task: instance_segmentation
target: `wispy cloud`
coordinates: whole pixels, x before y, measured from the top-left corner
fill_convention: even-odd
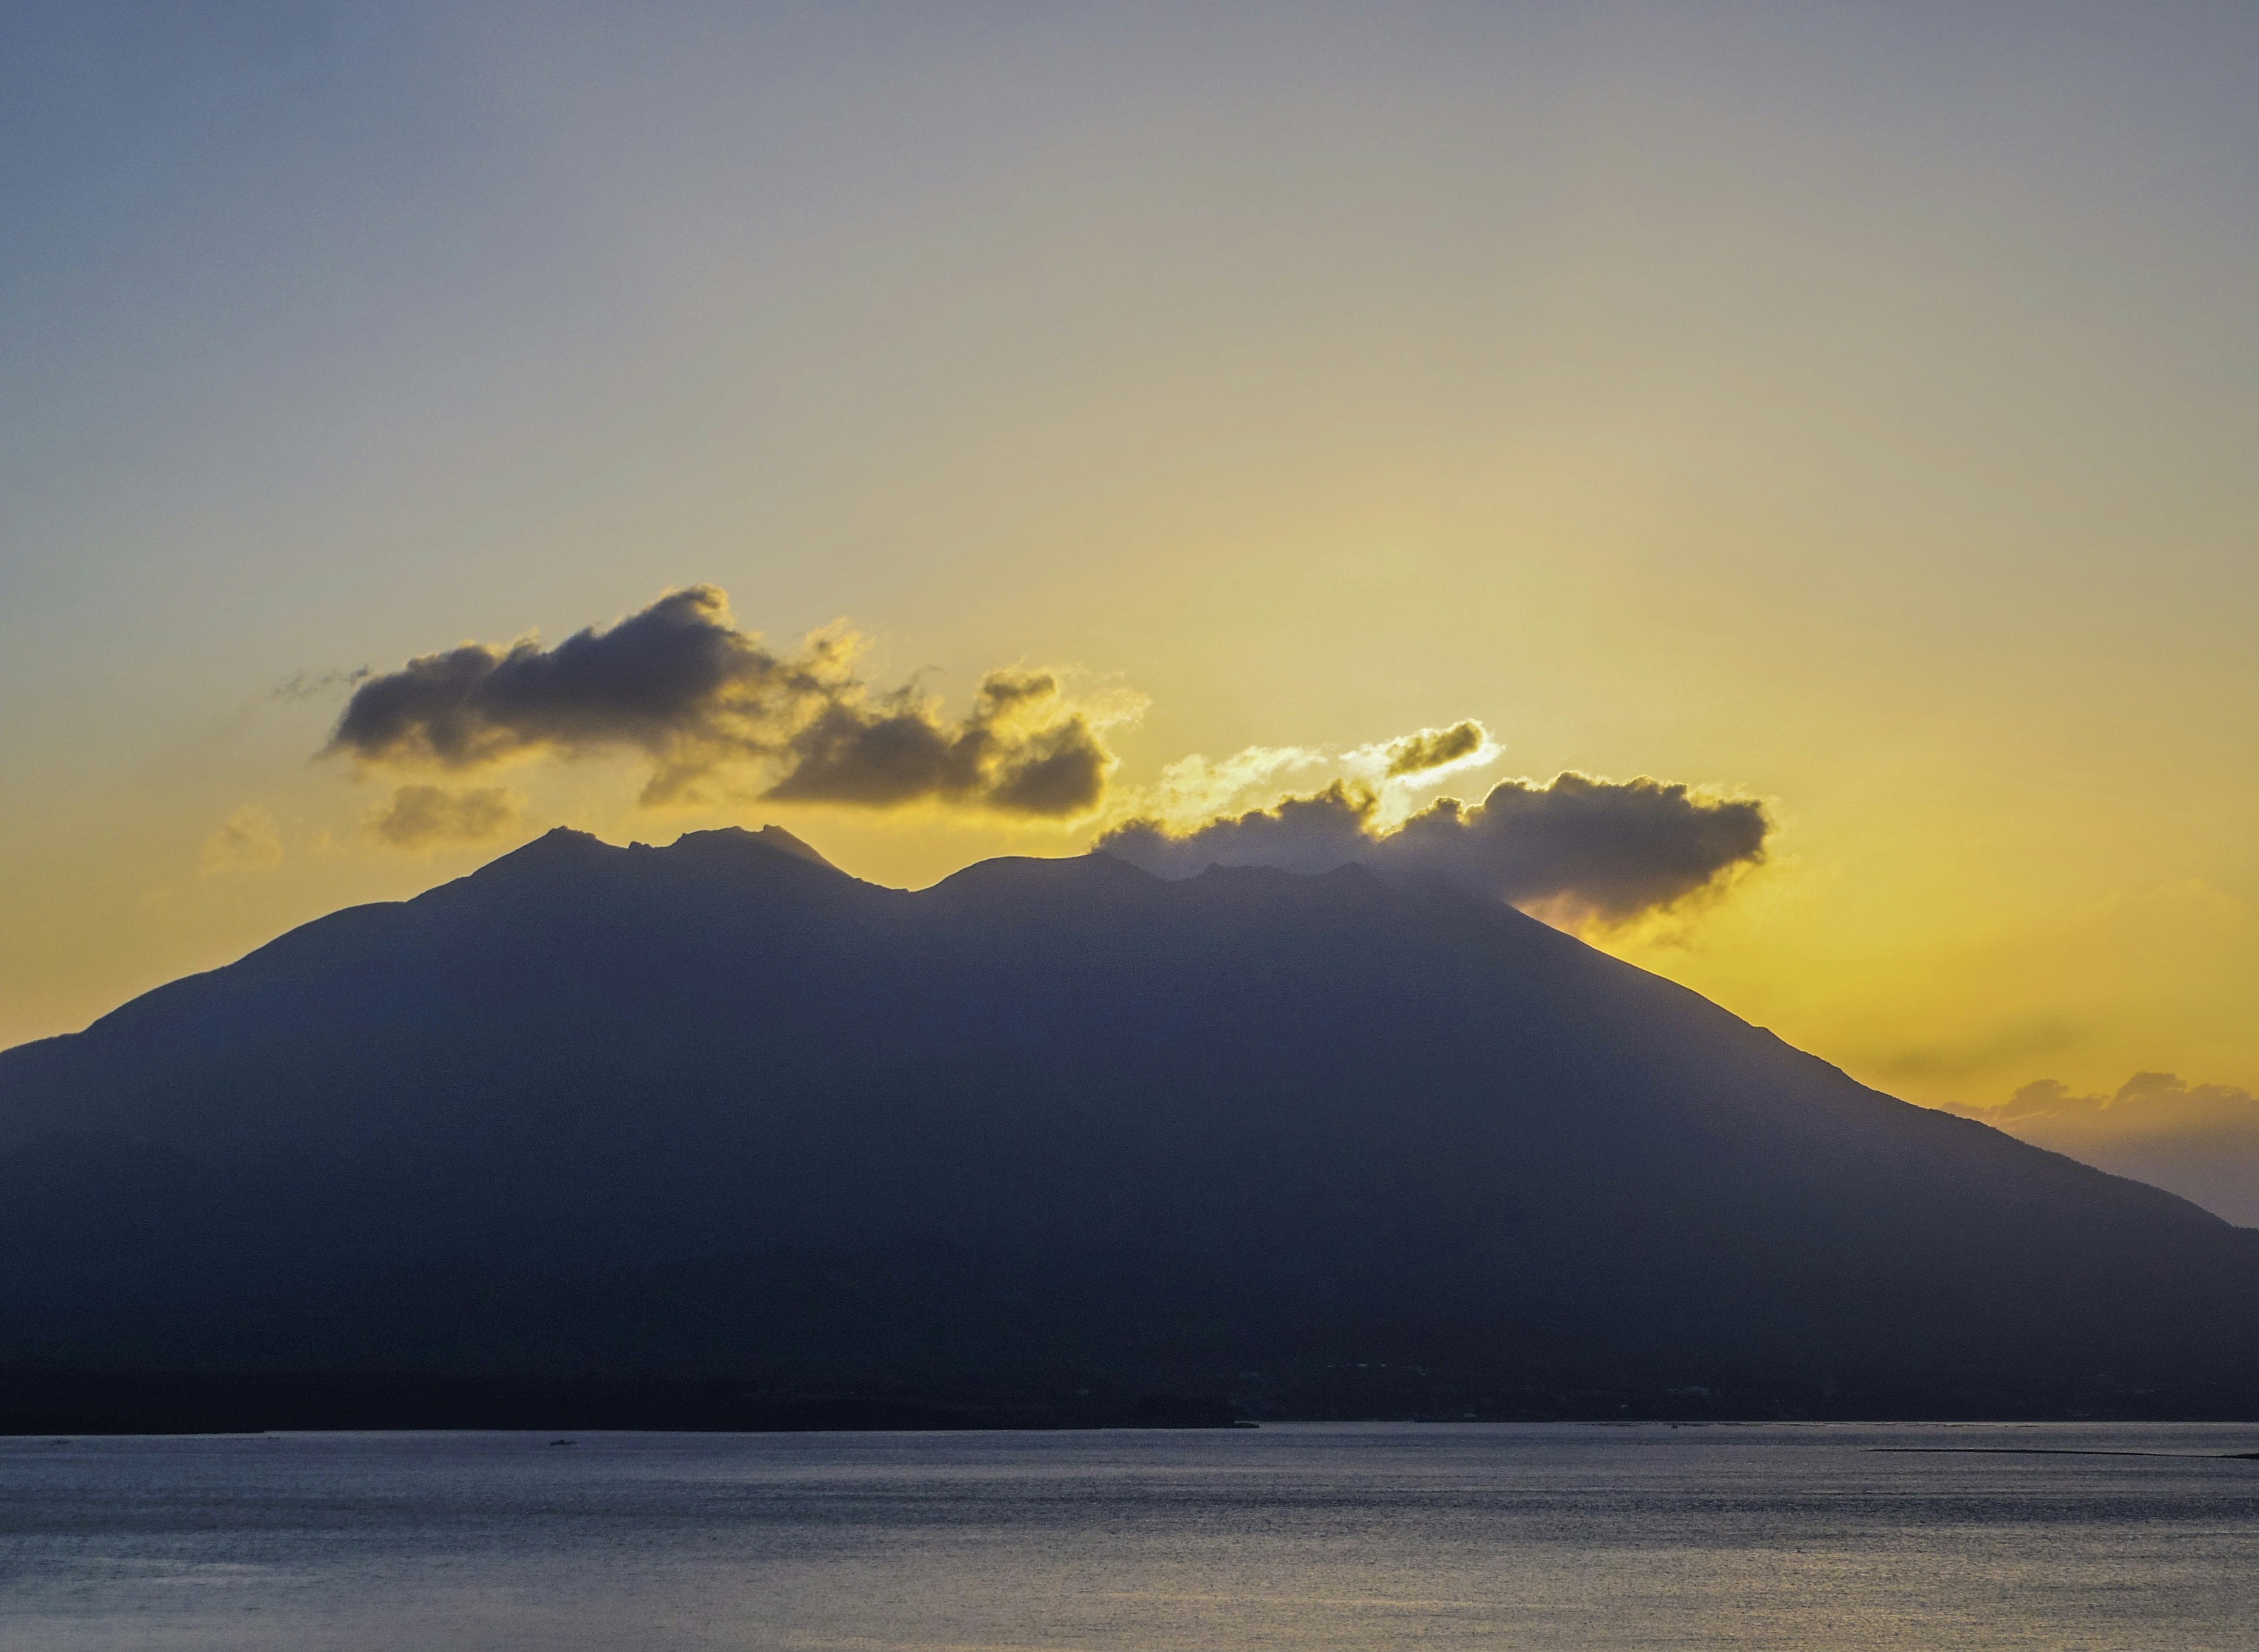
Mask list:
[[[506,835],[522,826],[525,799],[520,794],[505,787],[481,787],[453,791],[426,783],[398,787],[388,800],[372,808],[364,824],[368,836],[389,847],[414,851],[487,842]]]
[[[348,671],[294,672],[276,684],[269,692],[269,699],[288,702],[301,701],[353,687],[373,674],[369,668],[363,667]]]
[[[201,869],[204,876],[244,870],[270,870],[281,864],[285,852],[278,824],[270,810],[261,805],[246,804],[232,811],[224,822],[205,839],[201,851]]]

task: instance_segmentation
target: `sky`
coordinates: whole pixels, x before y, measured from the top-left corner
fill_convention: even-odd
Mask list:
[[[1521,869],[1495,889],[1909,1100],[1972,1108],[2104,1103],[2149,1073],[2226,1106],[2259,1086],[2259,14],[2242,5],[513,6],[0,7],[0,1045],[58,1033],[343,904],[412,895],[558,823],[645,842],[717,825],[780,823],[859,876],[920,887],[981,858],[1160,842],[1340,783],[1332,829],[1462,866],[1484,819],[1586,830],[1561,789],[1754,830],[1676,883],[1608,886]],[[717,672],[659,709],[589,705],[573,660],[623,660],[658,614]],[[1473,724],[1463,762],[1393,774],[1402,742]],[[900,734],[926,755],[913,781],[856,766]],[[448,657],[477,679],[417,701]]]

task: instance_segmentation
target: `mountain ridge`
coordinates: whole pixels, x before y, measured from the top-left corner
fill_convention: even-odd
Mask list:
[[[1352,866],[1314,877],[1238,867],[1166,882],[1108,856],[985,861],[916,893],[864,884],[773,828],[622,848],[561,829],[411,901],[343,909],[226,965],[159,988],[74,1035],[0,1052],[1,1363],[774,1375],[835,1385],[890,1371],[913,1385],[1057,1374],[1229,1387],[1248,1369],[1311,1397],[1357,1364],[1434,1368],[1466,1392],[1517,1370],[1773,1382],[1799,1371],[1894,1394],[2056,1392],[2069,1378],[2241,1406],[2259,1399],[2259,1239],[2175,1197],[1883,1094],[1714,1004],[1512,910]]]

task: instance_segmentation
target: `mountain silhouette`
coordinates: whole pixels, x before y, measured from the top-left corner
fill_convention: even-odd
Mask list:
[[[397,1371],[551,1379],[738,1379],[766,1393],[1150,1392],[1227,1397],[1254,1414],[1540,1414],[1740,1411],[2248,1415],[2259,1412],[2259,1234],[1963,1119],[1898,1102],[1688,992],[1506,908],[1352,866],[1316,877],[1236,868],[1165,882],[1111,858],[989,860],[916,894],[862,883],[775,827],[621,848],[561,830],[416,900],[340,910],[220,969],[153,990],[81,1032],[0,1053],[0,1366],[86,1371]]]

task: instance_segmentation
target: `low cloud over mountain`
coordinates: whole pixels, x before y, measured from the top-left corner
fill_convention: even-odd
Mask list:
[[[1614,923],[1681,902],[1762,860],[1771,824],[1762,803],[1643,778],[1617,782],[1567,772],[1545,783],[1509,780],[1473,804],[1446,797],[1403,819],[1406,797],[1497,759],[1504,750],[1474,718],[1351,748],[1253,747],[1219,762],[1187,757],[1128,804],[1107,795],[1116,762],[1102,731],[1143,707],[1134,695],[1100,704],[1071,696],[1055,673],[1014,667],[987,673],[961,718],[910,686],[882,690],[857,674],[859,638],[834,628],[781,653],[737,623],[721,588],[698,584],[671,592],[608,628],[588,628],[550,647],[531,637],[504,646],[469,641],[388,671],[334,679],[354,686],[327,748],[367,770],[411,776],[473,775],[524,760],[626,751],[650,762],[645,805],[741,797],[885,810],[918,804],[1061,822],[1113,817],[1096,847],[1164,876],[1191,876],[1214,863],[1320,872],[1352,862],[1443,878],[1461,887],[1571,922]],[[514,795],[492,786],[450,789],[417,777],[371,814],[367,829],[378,842],[409,850],[494,837],[518,823]],[[1314,790],[1277,797],[1298,773]],[[1245,809],[1266,784],[1275,802]]]
[[[585,629],[551,649],[530,637],[505,647],[470,642],[359,682],[328,747],[367,766],[398,770],[475,772],[520,758],[630,751],[652,762],[645,803],[685,800],[748,773],[766,780],[764,796],[887,808],[922,801],[1032,817],[1076,818],[1096,808],[1115,762],[1100,733],[1108,718],[1070,701],[1051,673],[1004,669],[982,679],[969,716],[951,721],[913,687],[876,690],[854,673],[859,640],[844,630],[816,633],[795,654],[778,654],[734,623],[725,592],[703,584],[674,591],[607,629]]]
[[[1164,877],[1191,877],[1211,865],[1268,866],[1313,873],[1351,863],[1437,876],[1472,893],[1527,907],[1558,906],[1567,916],[1615,922],[1671,906],[1763,860],[1771,823],[1764,805],[1754,799],[1705,796],[1686,787],[1643,778],[1618,782],[1565,772],[1543,785],[1516,780],[1501,782],[1477,805],[1444,798],[1393,828],[1381,825],[1376,792],[1339,780],[1319,793],[1179,831],[1153,818],[1133,821],[1104,834],[1097,847]]]
[[[2054,1079],[2026,1084],[2002,1107],[1955,1108],[2032,1143],[2106,1170],[2169,1188],[2241,1225],[2259,1227],[2259,1096],[2240,1086],[2210,1084],[2191,1086],[2170,1072],[2139,1072],[2113,1093],[2081,1094]]]

